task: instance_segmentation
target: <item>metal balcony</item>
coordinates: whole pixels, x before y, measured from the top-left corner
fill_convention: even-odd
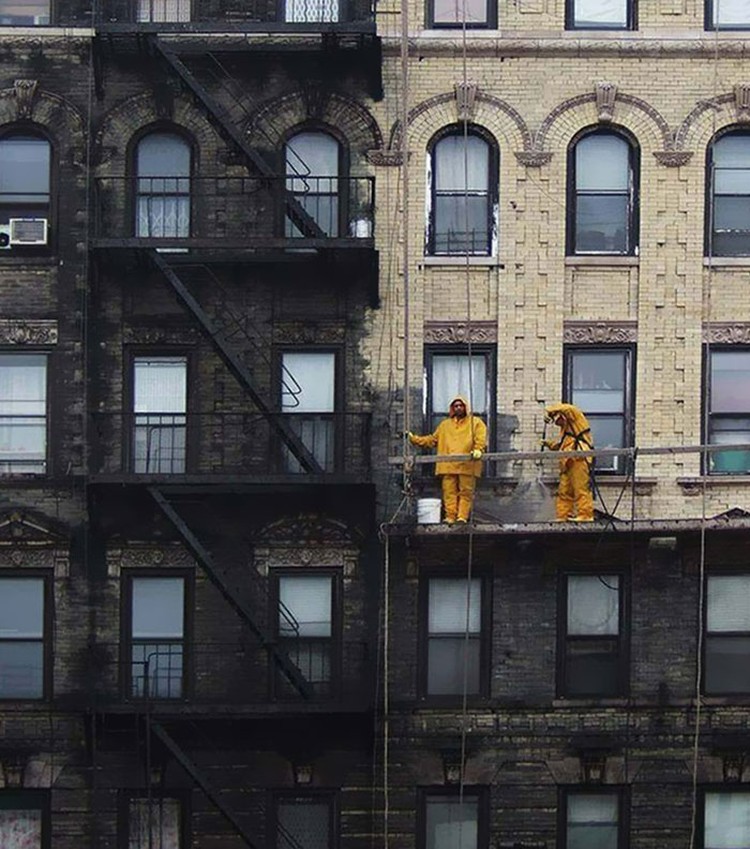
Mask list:
[[[322,478],[366,481],[370,472],[370,413],[280,413],[265,415],[255,412],[163,414],[157,412],[135,413],[92,413],[92,474],[95,478],[112,477],[131,480],[147,479],[178,483],[186,478],[297,479],[306,475],[297,461],[278,439],[272,419],[283,417],[319,462],[323,472]]]

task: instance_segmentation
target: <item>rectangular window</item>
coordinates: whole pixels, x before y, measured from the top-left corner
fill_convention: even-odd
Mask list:
[[[333,472],[336,467],[335,422],[336,388],[336,352],[310,351],[287,351],[282,353],[280,387],[282,412],[303,444],[325,472]],[[287,448],[284,448],[284,464],[287,472],[298,473],[304,469]]]
[[[605,29],[624,30],[634,28],[633,0],[567,0],[567,29]]]
[[[703,816],[703,849],[746,849],[750,844],[750,792],[745,790],[725,792],[706,792],[704,796]]]
[[[280,574],[278,578],[278,635],[282,647],[291,661],[300,671],[315,693],[322,696],[331,695],[335,678],[337,663],[334,647],[336,625],[334,615],[336,589],[334,576],[330,574],[312,574],[302,575]],[[286,679],[279,672],[279,683],[283,687]]]
[[[0,354],[0,474],[45,474],[47,465],[47,356],[43,354]]]
[[[560,695],[570,697],[604,697],[620,695],[626,691],[627,671],[623,633],[623,576],[615,574],[563,575],[563,607],[560,618],[565,624],[561,647],[562,661]]]
[[[50,4],[41,0],[4,0],[0,5],[0,26],[46,26],[50,24]]]
[[[142,23],[173,22],[188,22],[191,18],[190,0],[138,0],[137,11],[137,22]]]
[[[575,790],[567,792],[565,796],[565,849],[619,849],[624,843],[623,835],[624,831],[623,817],[621,812],[622,800],[620,792],[611,790],[596,792]]]
[[[45,694],[45,661],[47,633],[45,611],[46,592],[45,579],[40,577],[2,577],[0,581],[0,699],[42,699]]]
[[[47,794],[43,791],[27,791],[19,792],[3,790],[0,794],[0,846],[4,849],[50,849],[49,821],[49,802]]]
[[[184,697],[186,582],[184,577],[141,577],[131,576],[128,580],[130,672],[130,695],[135,698],[175,699]]]
[[[430,0],[428,11],[429,19],[429,26],[436,28],[454,28],[459,29],[464,27],[477,29],[482,28],[495,28],[497,24],[497,13],[495,0]]]
[[[709,351],[709,409],[707,443],[716,445],[750,444],[750,349],[735,349],[713,350]],[[711,454],[708,465],[711,474],[747,474],[750,470],[750,451],[724,451]]]
[[[423,824],[421,838],[419,842],[420,849],[478,849],[487,845],[487,840],[482,816],[483,812],[482,799],[476,791],[467,790],[460,799],[458,792],[437,792],[425,791],[421,798],[421,816]]]
[[[149,798],[141,797],[132,797],[127,800],[127,849],[181,849],[185,844],[183,839],[184,829],[182,800],[161,796]]]
[[[274,830],[275,836],[275,849],[334,849],[336,836],[334,824],[334,799],[329,795],[311,794],[307,795],[281,796],[277,798],[275,806],[276,821]]]
[[[719,575],[708,577],[706,590],[705,675],[705,692],[712,695],[750,693],[750,575]]]
[[[750,6],[746,0],[707,0],[706,8],[707,12],[706,29],[728,30],[737,29],[750,29]]]
[[[425,612],[425,652],[423,656],[423,693],[428,696],[484,695],[487,688],[486,629],[485,622],[482,578],[430,577],[423,585],[423,608]]]
[[[187,389],[187,361],[184,356],[135,357],[133,365],[133,406],[134,422],[133,445],[133,472],[141,474],[171,474],[184,473],[186,469]]]
[[[565,397],[568,402],[576,405],[585,412],[591,428],[594,445],[596,449],[629,447],[633,444],[632,426],[634,405],[633,378],[633,350],[629,349],[589,346],[585,348],[565,348]],[[623,472],[627,470],[627,458],[616,456],[596,458],[596,471]]]

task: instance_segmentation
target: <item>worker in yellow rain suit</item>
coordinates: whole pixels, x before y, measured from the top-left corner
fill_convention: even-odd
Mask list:
[[[591,473],[592,457],[577,458],[570,456],[560,461],[560,474],[556,505],[557,521],[593,521],[594,517],[591,483]],[[583,412],[575,405],[564,403],[556,403],[545,408],[545,421],[557,424],[560,429],[559,440],[542,440],[542,444],[549,449],[565,452],[585,451],[593,449],[593,441],[589,424]]]
[[[444,521],[449,524],[467,522],[471,517],[476,480],[481,474],[482,466],[481,457],[487,443],[487,428],[483,421],[472,414],[467,399],[462,396],[455,396],[450,402],[448,417],[440,422],[433,433],[422,436],[407,432],[407,436],[413,445],[428,448],[437,448],[437,455],[463,454],[472,456],[471,460],[436,462],[435,474],[441,477],[442,498]]]

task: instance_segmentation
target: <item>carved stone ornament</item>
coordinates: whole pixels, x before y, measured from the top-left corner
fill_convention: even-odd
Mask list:
[[[738,120],[743,122],[750,121],[750,84],[738,84],[734,86],[734,97]]]
[[[274,330],[274,342],[281,344],[341,344],[345,341],[346,333],[345,328],[340,325],[321,325],[310,322],[289,322],[282,324],[277,324]]]
[[[0,515],[0,546],[30,546],[35,547],[42,546],[47,547],[67,544],[68,539],[61,529],[54,528],[41,517],[25,511],[14,511]]]
[[[19,79],[14,81],[14,90],[16,102],[16,116],[18,120],[31,119],[38,86],[38,80],[28,79]]]
[[[565,323],[563,333],[563,341],[567,344],[628,344],[637,342],[637,322],[602,322],[570,321]]]
[[[547,151],[535,150],[515,151],[515,157],[519,163],[527,167],[541,167],[548,164],[552,158],[552,153]]]
[[[345,523],[325,517],[315,513],[309,513],[279,520],[264,527],[255,535],[255,543],[261,545],[281,544],[288,546],[293,543],[297,546],[314,544],[327,545],[340,545],[351,546],[356,544],[351,532]]]
[[[196,565],[190,554],[178,543],[156,546],[134,542],[109,549],[106,554],[107,572],[110,577],[118,577],[123,568],[192,568]]]
[[[750,344],[750,323],[728,322],[713,322],[703,327],[703,341],[710,344]]]
[[[147,345],[163,344],[168,345],[186,345],[194,343],[197,337],[197,332],[195,328],[168,328],[149,326],[138,326],[126,325],[123,329],[123,339],[126,344]]]
[[[601,122],[611,122],[614,117],[614,110],[617,93],[617,87],[614,83],[604,82],[600,82],[595,85],[596,106],[598,114],[598,120]]]
[[[653,155],[656,159],[658,163],[666,167],[678,167],[686,164],[693,156],[693,151],[677,150],[673,150],[669,149],[661,151],[655,151]]]
[[[497,327],[494,322],[481,321],[477,322],[432,322],[424,325],[424,344],[466,344],[470,342],[474,344],[489,344],[497,342]]]
[[[0,319],[0,345],[53,345],[58,343],[58,324],[56,320],[42,320]]]
[[[459,82],[455,86],[455,92],[457,116],[457,121],[473,121],[476,113],[476,98],[478,90],[478,86],[474,83]]]
[[[401,150],[381,148],[368,150],[366,154],[367,159],[370,164],[378,166],[401,166],[403,159]]]

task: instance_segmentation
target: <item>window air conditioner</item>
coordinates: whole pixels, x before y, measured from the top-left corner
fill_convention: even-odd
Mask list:
[[[10,250],[11,246],[10,241],[10,225],[0,225],[0,250]]]
[[[46,245],[48,240],[48,222],[46,218],[11,218],[9,221],[10,237],[10,246],[19,245]]]

